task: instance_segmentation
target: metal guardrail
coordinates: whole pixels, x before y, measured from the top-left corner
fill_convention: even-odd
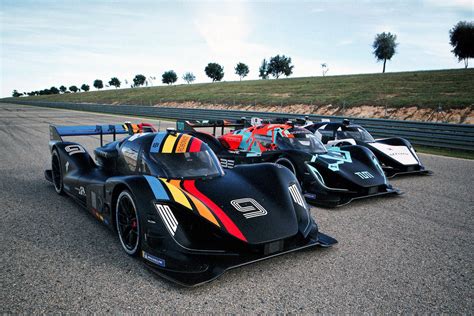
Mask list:
[[[404,137],[414,144],[470,151],[474,151],[474,125],[466,124],[435,123],[381,119],[359,118],[350,118],[352,122],[363,126],[376,137]],[[38,101],[16,100],[7,102],[12,103],[44,107],[94,112],[171,119],[192,119],[196,120],[211,119],[234,119],[255,117],[268,118],[285,117],[289,119],[301,118],[304,114],[295,114],[268,112],[261,112],[230,110],[195,109],[128,105],[90,104],[82,103],[48,102]],[[307,115],[311,121],[319,121],[324,118],[333,121],[338,121],[348,117],[335,116]]]

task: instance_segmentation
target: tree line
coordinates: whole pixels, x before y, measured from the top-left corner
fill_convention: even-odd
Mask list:
[[[468,59],[474,57],[474,22],[459,21],[449,32],[450,43],[453,47],[452,53],[457,57],[459,62],[464,61],[465,68],[468,68]],[[278,55],[263,60],[258,70],[260,79],[267,79],[271,76],[277,79],[283,75],[287,77],[293,73],[294,66],[290,57],[283,55]],[[386,65],[387,60],[391,60],[396,53],[397,41],[397,36],[388,32],[384,32],[376,35],[372,46],[374,55],[377,60],[383,62],[382,73],[385,73]],[[12,96],[17,97],[24,95],[33,96],[66,93],[76,93],[82,91],[86,92],[90,90],[90,85],[83,84],[79,87],[73,85],[68,88],[63,85],[58,88],[54,87],[41,90],[21,93],[16,90],[13,91]],[[206,75],[214,82],[221,81],[224,76],[224,69],[220,64],[212,62],[207,65],[204,70]],[[152,85],[156,77],[146,77],[142,74],[138,74],[132,79],[131,88]],[[178,80],[178,76],[174,70],[167,70],[162,75],[162,83],[171,85]],[[234,69],[240,80],[246,77],[250,72],[249,67],[245,63],[239,62]],[[121,87],[122,83],[117,77],[112,77],[108,82],[107,87],[113,87],[117,88]],[[192,72],[186,72],[181,78],[188,84],[194,82],[196,78]],[[102,80],[95,79],[92,86],[99,90],[103,88],[104,84]],[[321,64],[323,78],[329,70],[327,63]],[[125,85],[129,84],[127,80],[124,80]]]
[[[264,60],[260,70],[262,79],[268,79],[269,75],[277,78],[283,74],[287,76],[292,74],[293,65],[291,65],[291,58],[278,55],[270,58],[268,63]],[[12,96],[17,97],[24,95],[32,96],[39,95],[62,94],[69,93],[86,92],[90,90],[90,86],[83,83],[80,87],[73,85],[68,88],[63,85],[58,88],[54,86],[48,89],[43,90],[20,93],[15,89]],[[223,80],[224,75],[224,68],[217,63],[209,63],[204,70],[207,76],[214,82]],[[131,88],[146,86],[153,83],[155,77],[147,77],[141,74],[138,74],[132,79]],[[171,85],[178,80],[178,76],[174,70],[169,70],[162,73],[162,83]],[[235,67],[235,72],[241,80],[249,74],[249,66],[240,61]],[[112,77],[108,82],[107,87],[121,88],[122,82],[116,77]],[[189,84],[195,81],[196,77],[192,72],[187,72],[181,77],[185,82]],[[104,83],[100,78],[93,81],[93,87],[99,90],[104,88]],[[128,85],[128,81],[124,80],[124,84]]]

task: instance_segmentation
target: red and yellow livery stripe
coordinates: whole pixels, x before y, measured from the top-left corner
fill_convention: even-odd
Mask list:
[[[205,195],[198,190],[195,185],[195,180],[183,180],[183,186],[186,191],[198,199],[207,206],[210,211],[217,217],[227,231],[228,232],[235,237],[244,241],[248,241],[247,240],[239,229],[235,224],[219,206],[217,205]]]
[[[155,143],[155,146],[160,147],[159,152],[162,153],[178,153],[193,152],[197,152],[201,151],[202,141],[198,139],[187,134],[177,134],[175,135],[171,134],[167,134],[158,146]]]
[[[176,202],[197,213],[215,225],[226,230],[229,233],[240,240],[247,241],[243,234],[231,219],[227,215],[223,210],[210,199],[196,188],[195,180],[171,180],[161,179],[165,185],[170,197]]]

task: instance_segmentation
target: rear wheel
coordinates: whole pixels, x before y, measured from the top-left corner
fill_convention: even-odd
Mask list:
[[[119,239],[123,249],[129,256],[136,256],[140,250],[140,228],[138,212],[133,198],[131,194],[128,190],[123,190],[120,194],[117,200],[115,215],[116,226]]]
[[[62,170],[61,165],[60,158],[57,150],[55,148],[52,153],[52,178],[54,187],[56,192],[61,195],[64,193],[63,178]]]

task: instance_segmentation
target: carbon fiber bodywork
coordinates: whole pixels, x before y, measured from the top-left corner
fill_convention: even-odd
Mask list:
[[[338,241],[319,232],[317,225],[310,215],[308,206],[304,201],[298,181],[288,169],[271,164],[245,165],[224,172],[217,163],[215,173],[191,178],[174,178],[165,176],[171,172],[157,161],[159,154],[179,155],[189,158],[191,153],[202,152],[209,154],[209,164],[215,159],[205,143],[193,137],[171,131],[166,132],[134,134],[124,139],[107,144],[95,150],[97,163],[80,144],[63,141],[61,137],[68,129],[58,129],[52,125],[50,148],[53,155],[59,157],[59,169],[45,170],[45,177],[64,193],[71,197],[105,225],[117,232],[116,220],[117,198],[121,192],[129,192],[134,202],[138,219],[139,249],[137,253],[152,270],[171,281],[187,286],[194,286],[213,280],[229,269],[287,253],[315,246],[329,247]],[[181,168],[194,162],[186,160]],[[74,135],[80,135],[84,131],[79,129]],[[271,187],[266,181],[272,178]],[[62,176],[58,186],[58,174]]]
[[[352,201],[352,200],[388,194],[399,195],[400,191],[389,184],[377,159],[371,151],[364,147],[355,145],[333,148],[318,154],[308,152],[304,150],[287,148],[283,149],[273,148],[269,150],[253,151],[256,146],[252,145],[250,151],[236,150],[230,150],[225,146],[213,135],[195,130],[196,127],[210,127],[209,123],[203,124],[194,122],[190,124],[184,121],[179,121],[178,126],[184,129],[188,134],[198,138],[207,143],[219,158],[222,166],[230,169],[242,164],[269,163],[277,163],[287,167],[295,174],[301,186],[307,201],[313,204],[328,207],[342,206]]]
[[[396,137],[381,139],[375,139],[360,125],[351,124],[347,119],[343,122],[324,122],[307,125],[305,127],[320,138],[323,143],[330,147],[337,147],[347,145],[357,145],[365,147],[372,151],[379,161],[385,173],[388,178],[404,174],[432,174],[432,171],[426,169],[419,158],[410,142],[404,138]]]

